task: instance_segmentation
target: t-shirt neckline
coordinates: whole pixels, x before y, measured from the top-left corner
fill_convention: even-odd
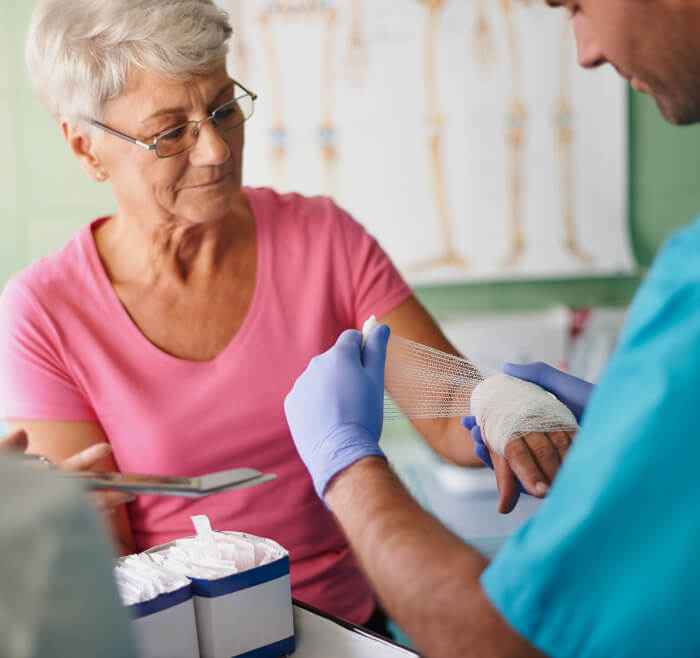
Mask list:
[[[94,273],[98,287],[103,294],[103,298],[113,307],[116,320],[120,325],[114,329],[128,331],[138,345],[155,357],[174,364],[185,365],[193,368],[211,366],[225,359],[227,354],[232,351],[245,340],[246,336],[251,333],[261,305],[259,301],[262,296],[263,264],[267,261],[264,246],[264,222],[260,220],[264,213],[259,213],[256,207],[256,200],[250,189],[244,188],[245,193],[250,205],[256,229],[256,266],[255,285],[251,301],[241,326],[225,347],[211,359],[202,361],[180,358],[161,349],[147,338],[136,325],[123,305],[110,282],[100,258],[94,238],[93,229],[102,223],[109,220],[110,216],[100,217],[82,228],[81,242],[85,245],[88,262]]]

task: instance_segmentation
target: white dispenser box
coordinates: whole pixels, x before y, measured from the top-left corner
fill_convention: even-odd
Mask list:
[[[192,587],[188,585],[170,593],[159,595],[154,599],[126,607],[132,617],[131,627],[143,658],[199,658],[199,652]]]
[[[290,579],[289,553],[275,541],[240,532],[212,532],[207,516],[192,517],[197,532],[197,536],[179,539],[150,549],[143,553],[118,559],[118,568],[126,563],[131,565],[133,571],[118,579],[122,598],[139,602],[126,606],[131,612],[134,632],[140,641],[144,658],[278,658],[294,652],[295,644]],[[161,583],[167,583],[172,592],[162,593]],[[174,587],[184,582],[188,587]]]
[[[192,586],[191,581],[185,576],[171,572],[160,567],[144,554],[138,554],[116,559],[114,574],[121,597],[132,620],[131,627],[143,658],[198,658],[199,654]]]
[[[184,574],[191,580],[200,658],[278,658],[294,651],[295,643],[292,609],[289,554],[284,548],[272,540],[240,532],[212,532],[207,516],[192,517],[198,536],[178,540],[149,549],[147,553],[152,559]]]

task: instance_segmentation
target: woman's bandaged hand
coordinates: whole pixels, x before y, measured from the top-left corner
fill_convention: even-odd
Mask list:
[[[523,381],[499,375],[495,379],[489,378],[472,399],[472,408],[479,417],[471,416],[463,418],[463,424],[471,431],[475,444],[475,452],[484,463],[495,470],[500,493],[499,511],[507,513],[516,506],[521,490],[538,497],[544,496],[557,473],[573,440],[577,426],[576,421],[585,406],[592,385],[541,363],[520,366],[508,364],[503,368],[506,372],[538,384],[542,387],[531,387]],[[576,419],[569,405],[563,405],[552,395],[548,394],[538,380],[544,373],[549,390],[553,393],[558,393],[557,383],[564,387],[563,398],[568,402],[574,397]],[[489,426],[486,430],[478,425],[476,421]]]
[[[577,431],[578,423],[571,410],[550,393],[537,385],[505,374],[496,374],[486,379],[474,388],[471,397],[471,409],[482,431],[482,435],[492,451],[501,456],[505,456],[506,447],[510,442],[533,432]]]

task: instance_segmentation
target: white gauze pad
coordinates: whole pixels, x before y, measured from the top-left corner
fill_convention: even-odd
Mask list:
[[[487,378],[476,386],[471,395],[471,410],[481,428],[483,438],[495,453],[503,456],[506,445],[514,439],[532,432],[565,431],[576,431],[578,427],[576,419],[571,411],[554,396],[537,385],[503,374],[497,374]]]
[[[375,315],[371,315],[365,322],[362,329],[362,340],[361,344],[363,348],[369,336],[375,327],[379,324],[377,320]]]

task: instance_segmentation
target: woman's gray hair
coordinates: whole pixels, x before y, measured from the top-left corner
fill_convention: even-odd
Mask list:
[[[73,123],[100,118],[102,105],[120,94],[127,86],[130,71],[135,67],[154,72],[174,81],[185,81],[199,74],[209,72],[225,61],[232,30],[227,13],[210,0],[41,0],[33,11],[26,46],[26,61],[33,89],[40,101],[58,120]]]

